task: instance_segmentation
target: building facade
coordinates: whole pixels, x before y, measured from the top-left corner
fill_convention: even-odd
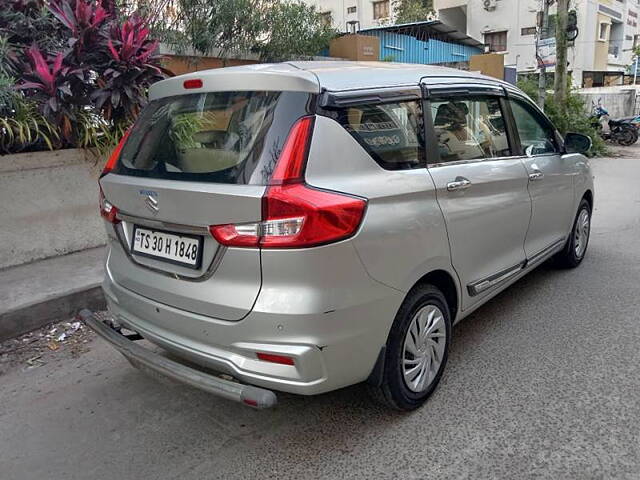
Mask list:
[[[574,84],[578,86],[600,86],[622,82],[621,74],[627,72],[634,61],[633,49],[639,44],[639,29],[640,0],[572,0],[570,7],[577,15],[578,36],[571,44],[568,54],[569,68]],[[519,73],[534,73],[538,71],[538,60],[536,56],[536,41],[543,0],[434,0],[434,6],[443,22],[484,42],[491,52],[505,53],[505,65],[515,67]],[[551,25],[554,25],[555,5],[550,5]]]
[[[304,0],[308,4],[315,5],[325,18],[327,23],[329,23],[340,32],[348,32],[355,28],[356,30],[363,29],[385,25],[391,23],[394,15],[394,6],[392,0]]]

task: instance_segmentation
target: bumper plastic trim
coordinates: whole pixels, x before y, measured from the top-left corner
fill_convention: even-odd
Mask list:
[[[221,397],[259,409],[271,408],[277,404],[277,397],[273,391],[249,385],[234,382],[211,375],[174,361],[157,354],[135,343],[109,325],[95,317],[91,311],[84,309],[79,312],[80,318],[101,337],[110,343],[135,366],[140,369],[154,372]]]

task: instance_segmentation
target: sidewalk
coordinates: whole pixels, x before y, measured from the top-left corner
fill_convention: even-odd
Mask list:
[[[103,264],[105,253],[104,246],[62,256],[42,260],[27,264],[0,270],[0,340],[13,337],[40,327],[52,321],[70,317],[83,307],[95,310],[104,309],[104,299],[100,286],[104,273]]]

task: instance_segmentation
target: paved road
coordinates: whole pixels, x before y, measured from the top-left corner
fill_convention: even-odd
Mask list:
[[[438,391],[427,405],[412,414],[395,414],[370,403],[363,387],[357,386],[313,398],[283,395],[274,411],[257,412],[184,387],[162,384],[136,371],[98,339],[87,354],[26,371],[16,368],[0,377],[0,477],[4,479],[107,479],[324,478],[554,478],[640,478],[640,317],[638,301],[640,273],[640,158],[594,160],[597,181],[596,208],[589,256],[577,271],[557,271],[545,265],[506,291],[456,328],[449,365]],[[640,147],[630,153],[640,157]]]

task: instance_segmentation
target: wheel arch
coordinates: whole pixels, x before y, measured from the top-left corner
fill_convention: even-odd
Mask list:
[[[446,270],[441,268],[432,270],[418,279],[407,293],[406,297],[416,288],[423,285],[432,285],[442,291],[450,311],[452,325],[454,324],[460,309],[460,296],[458,285],[454,276]],[[385,342],[381,349],[371,372],[366,381],[368,384],[380,387],[384,373],[387,343]]]
[[[591,210],[593,213],[593,192],[589,189],[587,189],[583,194],[581,198],[581,200],[583,199],[587,201],[589,204]]]
[[[416,282],[412,288],[414,288],[421,285],[430,284],[441,290],[447,302],[450,311],[451,321],[454,324],[459,311],[460,301],[458,285],[452,274],[445,270],[441,269],[430,271],[430,272],[424,275]]]

